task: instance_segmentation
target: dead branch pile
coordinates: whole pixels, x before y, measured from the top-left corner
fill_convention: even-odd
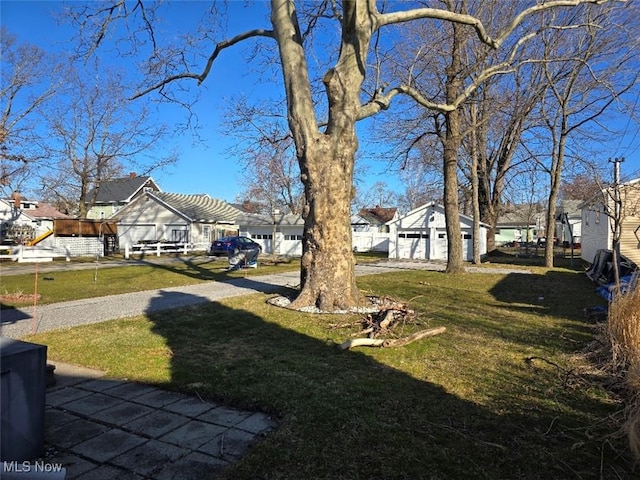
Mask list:
[[[353,335],[358,338],[352,338],[340,344],[338,348],[345,350],[359,346],[382,347],[396,347],[406,345],[423,338],[437,335],[446,331],[446,327],[431,328],[415,332],[409,335],[397,338],[387,338],[394,335],[392,330],[411,324],[418,324],[416,312],[409,308],[407,304],[401,303],[385,297],[375,301],[379,306],[378,311],[368,314],[362,318],[360,322],[362,329]],[[354,325],[353,324],[334,325],[335,329]]]

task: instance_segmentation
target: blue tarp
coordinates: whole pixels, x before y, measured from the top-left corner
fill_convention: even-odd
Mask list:
[[[626,275],[620,278],[620,293],[624,294],[634,289],[636,286],[638,279],[638,272],[634,272],[634,274]],[[610,302],[614,299],[616,292],[616,286],[615,282],[613,282],[600,287],[596,288],[596,292],[604,298]]]

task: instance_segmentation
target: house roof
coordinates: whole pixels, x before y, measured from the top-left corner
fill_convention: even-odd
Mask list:
[[[367,221],[371,224],[384,224],[394,219],[394,218],[398,209],[394,207],[390,208],[385,208],[378,206],[372,208],[364,208],[359,211],[358,214],[361,218]]]
[[[130,201],[134,196],[137,193],[145,187],[150,187],[158,191],[162,191],[151,177],[147,176],[139,176],[131,175],[127,177],[114,179],[100,183],[96,199],[96,203],[109,203],[116,202],[120,203]],[[86,199],[88,200],[92,198],[95,191],[95,187],[87,194]]]
[[[570,217],[581,218],[581,209],[580,207],[583,202],[582,200],[562,200],[556,210],[557,216],[561,215],[565,213]]]
[[[163,192],[148,192],[145,194],[154,197],[167,206],[178,212],[192,221],[220,223],[236,223],[236,219],[243,213],[228,203],[217,199],[212,198],[205,194],[182,194]]]
[[[429,202],[412,210],[401,217],[389,223],[395,224],[399,224],[404,219],[411,216],[424,210],[425,211],[431,208],[438,210],[444,213],[445,211],[444,206],[439,204],[435,202]],[[463,219],[470,223],[473,223],[473,218],[464,214],[460,213],[458,218]],[[484,227],[489,227],[489,225],[483,222],[480,222],[480,225]]]
[[[33,208],[20,208],[18,211],[33,220],[44,219],[68,219],[72,217],[59,211],[53,206],[51,204],[34,201],[27,201]],[[0,199],[1,202],[5,204],[10,208],[14,208],[15,203],[15,199]]]
[[[269,215],[252,214],[244,213],[236,219],[236,223],[240,226],[273,226],[275,220],[275,224],[279,226],[304,226],[304,220],[301,215],[287,214],[281,214],[275,215],[275,218]]]
[[[28,215],[36,219],[69,219],[73,217],[63,213],[58,210],[52,205],[45,203],[38,203],[35,209],[27,211]]]

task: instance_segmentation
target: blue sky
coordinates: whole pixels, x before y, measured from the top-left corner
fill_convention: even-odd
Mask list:
[[[151,174],[164,191],[180,193],[205,193],[216,198],[233,201],[239,192],[238,178],[242,173],[236,160],[229,157],[227,150],[239,141],[232,132],[222,131],[221,118],[225,105],[225,99],[238,95],[256,96],[270,89],[271,96],[280,95],[275,87],[256,82],[255,77],[238,54],[237,50],[232,49],[224,52],[217,61],[212,74],[202,86],[202,97],[196,108],[202,129],[198,132],[204,141],[199,144],[189,132],[173,137],[166,147],[177,146],[181,154],[176,166]],[[57,25],[51,14],[60,11],[63,4],[57,1],[3,0],[0,4],[0,19],[10,32],[18,36],[18,40],[33,43],[48,51],[67,48],[71,32],[69,27]],[[640,139],[635,124],[630,122],[626,137],[613,138],[606,148],[611,157],[625,157],[626,161],[622,165],[622,177],[627,178],[640,176]],[[207,3],[195,1],[191,2],[175,2],[171,3],[175,13],[165,26],[168,31],[188,30],[199,17],[201,10]],[[384,162],[368,162],[368,174],[365,185],[383,181],[401,194],[402,188],[395,175],[388,171]],[[229,32],[234,35],[250,27],[269,27],[263,12],[256,10],[254,19],[243,16],[232,17]],[[172,106],[167,106],[160,109],[164,121],[181,123],[185,118],[185,112]],[[361,141],[362,150],[366,149],[366,142]],[[238,6],[242,7],[244,2],[239,2]]]
[[[198,138],[188,131],[183,132],[166,143],[167,150],[175,145],[180,153],[178,164],[164,170],[153,172],[152,176],[164,191],[178,193],[205,193],[213,197],[233,202],[240,190],[238,180],[243,173],[237,159],[230,157],[229,148],[236,146],[240,139],[224,129],[222,116],[229,98],[243,96],[255,98],[266,94],[273,98],[282,96],[279,87],[263,82],[256,82],[255,72],[250,70],[239,53],[247,47],[238,45],[224,51],[216,61],[213,71],[199,89],[201,98],[194,108],[200,127],[197,132]],[[63,1],[3,0],[0,4],[1,23],[22,42],[34,44],[47,51],[67,50],[73,32],[68,25],[59,25],[53,17],[62,10]],[[175,34],[181,31],[190,31],[199,20],[208,3],[199,1],[174,1],[170,3],[173,12],[166,16],[170,19],[160,27]],[[229,36],[257,27],[271,28],[265,11],[256,7],[250,16],[246,14],[229,18]],[[372,162],[368,168],[365,183],[370,185],[383,180],[401,191],[397,178],[387,171],[387,165],[382,162]],[[180,107],[165,104],[159,106],[161,119],[169,124],[185,122],[188,113]],[[99,54],[104,62],[106,53],[99,50]],[[191,81],[188,88],[196,88],[195,81]],[[238,6],[242,7],[244,2],[238,2]]]
[[[166,142],[167,149],[175,145],[180,153],[178,164],[163,171],[158,171],[151,174],[164,191],[180,193],[207,193],[213,197],[233,201],[238,191],[237,178],[240,174],[239,167],[233,159],[228,158],[226,151],[234,142],[233,136],[222,131],[220,123],[224,98],[232,95],[251,94],[255,86],[246,71],[230,50],[219,58],[214,72],[201,88],[202,99],[195,108],[201,128],[198,132],[203,141],[198,141],[188,130]],[[21,41],[26,41],[49,51],[65,49],[72,32],[68,26],[58,26],[52,15],[60,11],[63,2],[51,1],[10,1],[1,2],[0,10],[2,24]],[[188,14],[191,6],[194,15],[202,10],[203,2],[179,3],[180,14],[173,17],[171,28],[183,28],[190,18]],[[185,121],[186,111],[171,105],[161,105],[159,110],[163,121],[170,123]],[[260,26],[269,27],[265,22]],[[214,92],[223,92],[222,96]]]

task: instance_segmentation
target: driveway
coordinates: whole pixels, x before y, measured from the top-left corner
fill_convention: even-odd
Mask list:
[[[175,287],[79,300],[18,309],[2,310],[0,320],[0,335],[5,337],[20,338],[30,333],[47,331],[145,314],[166,309],[188,306],[258,292],[269,293],[274,292],[283,287],[296,287],[299,283],[299,271],[234,279],[222,282],[214,281],[195,285]],[[445,265],[440,263],[401,261],[383,261],[378,263],[357,265],[356,272],[357,276],[385,273],[402,270],[444,270]],[[477,267],[466,267],[470,271],[479,271],[495,273],[507,273],[514,270]],[[95,264],[76,264],[70,268],[95,268]],[[52,264],[49,268],[71,267],[67,264],[60,266]],[[46,266],[40,266],[38,271],[45,271]],[[516,270],[521,273],[531,273],[523,270]]]

